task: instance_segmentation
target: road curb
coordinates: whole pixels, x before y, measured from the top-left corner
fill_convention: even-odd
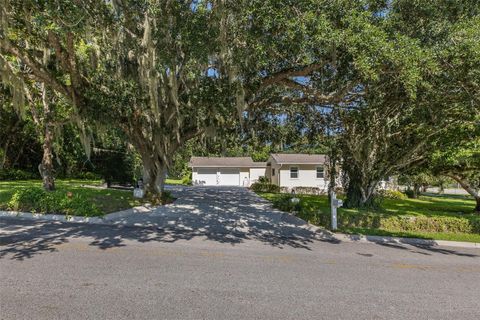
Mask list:
[[[353,235],[337,233],[333,233],[333,238],[339,241],[346,242],[361,242],[365,243],[388,244],[404,244],[426,246],[432,247],[433,246],[445,246],[463,248],[469,248],[480,249],[480,243],[468,242],[453,241],[441,240],[425,239],[415,238],[408,238],[392,237],[384,236],[362,235]]]
[[[12,217],[25,219],[32,220],[44,220],[48,221],[71,222],[80,223],[99,224],[109,224],[104,218],[98,217],[91,217],[71,216],[52,214],[44,214],[23,212],[13,211],[0,211],[0,217]]]
[[[14,211],[0,211],[0,217],[8,217],[25,219],[32,220],[42,220],[49,221],[68,222],[90,224],[116,225],[115,219],[122,218],[131,215],[144,212],[150,210],[150,208],[144,206],[140,206],[125,210],[111,213],[103,216],[104,217],[91,217],[71,216],[52,214],[44,214],[24,212]]]
[[[361,243],[384,244],[406,244],[410,245],[434,247],[439,246],[445,246],[461,248],[480,249],[480,243],[442,240],[414,238],[406,238],[385,236],[365,235],[359,235],[339,233],[335,233],[327,229],[308,223],[310,229],[317,233],[320,239],[330,241],[356,243],[361,242]]]

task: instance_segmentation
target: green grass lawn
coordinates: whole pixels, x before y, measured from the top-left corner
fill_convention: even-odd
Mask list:
[[[104,214],[130,208],[141,204],[141,200],[133,198],[133,193],[127,190],[107,189],[98,189],[94,188],[102,185],[101,180],[72,180],[56,180],[56,193],[64,193],[71,192],[75,196],[77,195],[92,203]],[[24,188],[37,187],[41,187],[43,183],[39,180],[28,180],[26,181],[0,181],[0,209],[7,209],[7,204],[16,190]]]
[[[480,242],[480,216],[473,214],[474,200],[465,196],[440,196],[431,195],[422,196],[418,199],[408,199],[400,200],[384,199],[380,208],[375,210],[371,209],[365,210],[338,208],[339,230],[346,233],[372,235],[422,238],[429,239]],[[302,209],[297,215],[313,224],[320,225],[328,228],[330,224],[330,208],[327,195],[296,195],[301,199]],[[260,193],[261,196],[275,203],[283,195],[270,193]]]
[[[181,179],[171,179],[167,178],[165,181],[165,184],[174,185],[183,185],[183,183]]]

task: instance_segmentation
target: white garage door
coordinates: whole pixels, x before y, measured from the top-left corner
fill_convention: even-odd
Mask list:
[[[197,178],[198,182],[202,185],[217,185],[217,169],[215,168],[199,168],[197,174]]]
[[[220,185],[235,186],[239,186],[240,184],[240,178],[239,169],[223,168],[221,169],[220,170]]]

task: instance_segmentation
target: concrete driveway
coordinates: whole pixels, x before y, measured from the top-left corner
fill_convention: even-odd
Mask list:
[[[144,212],[132,213],[122,217],[109,219],[116,224],[150,226],[161,229],[173,239],[183,239],[200,235],[209,237],[224,242],[240,242],[246,239],[258,239],[269,242],[276,241],[282,242],[287,241],[300,246],[314,239],[318,234],[318,229],[309,225],[300,219],[272,208],[270,203],[249,190],[241,187],[202,187],[198,186],[192,187],[170,186],[166,188],[178,199],[174,203]]]

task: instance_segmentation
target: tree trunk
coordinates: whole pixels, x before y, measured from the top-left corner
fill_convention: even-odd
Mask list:
[[[362,208],[375,206],[374,192],[380,180],[374,181],[363,181],[357,176],[351,174],[351,179],[348,184],[345,205],[345,207],[350,208]]]
[[[334,151],[330,152],[329,163],[328,171],[329,177],[328,194],[329,204],[331,201],[332,192],[334,192],[336,187],[337,170],[336,165],[337,167],[337,162],[336,153],[337,152]]]
[[[0,170],[5,169],[8,157],[9,148],[11,144],[12,141],[15,141],[15,138],[17,134],[17,130],[16,130],[20,125],[21,120],[22,119],[18,118],[12,127],[7,129],[8,134],[7,135],[7,139],[4,144],[3,149],[2,159],[0,161]],[[14,167],[14,163],[10,163],[10,167],[12,168]],[[21,153],[21,149],[19,153],[20,155]]]
[[[147,194],[155,195],[159,195],[163,192],[164,186],[164,179],[162,176],[164,172],[157,163],[149,159],[144,160],[145,155],[141,155],[142,157],[143,171],[143,181],[145,188]],[[146,156],[149,157],[149,155]]]
[[[463,189],[469,193],[476,201],[476,205],[474,209],[474,213],[480,214],[480,192],[479,192],[473,187],[471,185],[467,180],[459,175],[455,174],[450,174],[446,176],[448,176],[456,181],[461,185]]]
[[[43,154],[42,161],[38,168],[43,181],[43,186],[45,190],[50,191],[55,190],[55,183],[53,173],[53,139],[54,141],[53,131],[51,126],[52,116],[47,96],[45,85],[43,85],[42,96],[42,100],[44,115],[44,131]]]
[[[444,194],[444,191],[445,187],[443,183],[440,183],[438,189],[438,194],[440,195]]]
[[[2,159],[0,161],[0,170],[4,169],[7,160],[7,156],[9,144],[9,141],[7,141],[3,149]]]
[[[124,126],[123,129],[129,140],[140,155],[143,167],[143,186],[147,197],[154,203],[163,202],[164,198],[164,186],[167,170],[171,168],[175,151],[186,141],[195,137],[204,131],[197,129],[181,133],[167,132],[164,128],[160,129],[163,124],[154,122],[150,126],[150,130],[145,130],[145,119],[135,116],[130,119],[128,126]]]
[[[43,146],[43,156],[41,164],[39,166],[39,170],[42,177],[44,190],[51,191],[55,190],[55,185],[53,173],[53,158],[52,153],[53,135],[51,129],[47,125],[45,131],[45,136]]]
[[[16,167],[20,159],[23,154],[24,149],[27,142],[27,141],[28,140],[24,139],[21,146],[17,152],[17,154],[15,158],[11,164],[11,167],[14,168]]]
[[[420,192],[420,186],[419,184],[415,184],[413,185],[413,189],[412,198],[414,199],[418,199]]]
[[[153,201],[160,200],[163,194],[164,188],[165,177],[167,170],[167,165],[163,159],[162,155],[151,145],[140,138],[137,137],[131,141],[135,141],[134,145],[141,157],[143,169],[143,183],[146,196]]]

